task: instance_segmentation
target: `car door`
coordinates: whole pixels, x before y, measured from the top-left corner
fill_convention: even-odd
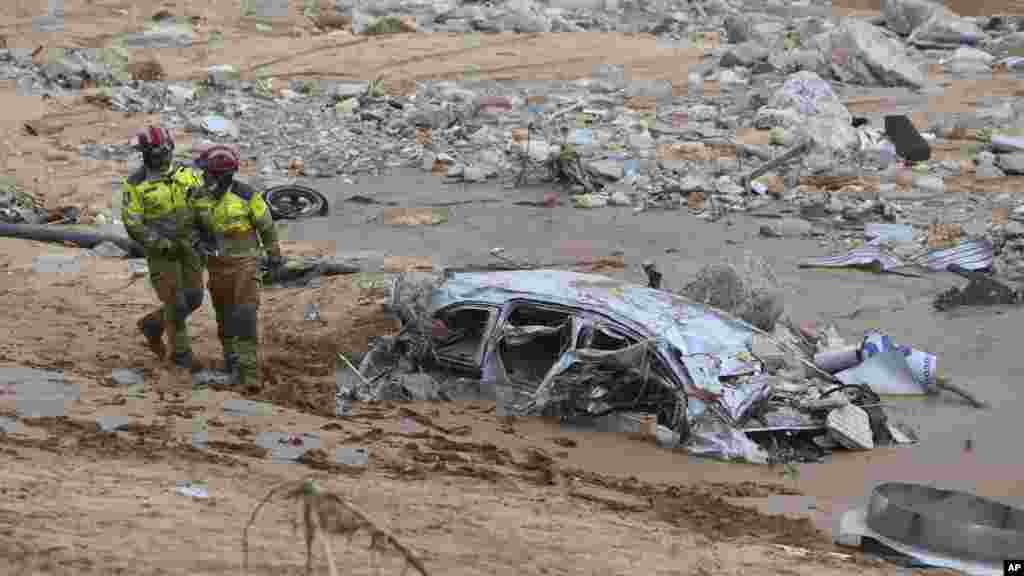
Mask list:
[[[454,367],[476,371],[480,370],[487,341],[497,322],[500,308],[490,305],[467,303],[458,303],[439,310],[434,314],[431,337],[438,360]]]

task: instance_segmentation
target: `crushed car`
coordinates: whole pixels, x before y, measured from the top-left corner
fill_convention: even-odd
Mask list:
[[[398,276],[391,287],[388,308],[401,319],[400,333],[377,338],[356,371],[339,366],[338,395],[340,407],[353,401],[494,399],[499,414],[556,416],[563,421],[599,423],[614,417],[628,429],[628,424],[657,419],[656,436],[661,444],[685,445],[692,453],[767,463],[772,457],[744,432],[788,431],[826,433],[826,414],[816,414],[799,401],[821,400],[816,387],[792,384],[768,372],[768,362],[754,354],[759,330],[743,321],[673,293],[602,276],[562,270],[514,270],[494,271],[448,270],[441,274],[414,272]],[[825,410],[846,405],[837,397],[818,403]],[[808,380],[803,370],[795,370],[791,379]]]

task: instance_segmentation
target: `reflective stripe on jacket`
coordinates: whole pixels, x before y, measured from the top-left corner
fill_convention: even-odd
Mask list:
[[[122,186],[123,196],[122,209],[126,230],[132,238],[147,248],[161,238],[179,242],[189,246],[193,229],[193,216],[189,201],[190,191],[202,185],[202,177],[190,168],[178,165],[172,167],[162,175],[152,175],[143,167],[124,180]]]
[[[263,248],[270,254],[280,255],[277,232],[268,207],[261,193],[245,183],[234,181],[229,190],[218,199],[209,194],[204,194],[193,202],[198,225],[214,237],[221,256],[227,257],[238,256],[260,256]]]

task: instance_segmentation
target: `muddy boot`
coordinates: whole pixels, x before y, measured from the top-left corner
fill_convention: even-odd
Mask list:
[[[147,315],[138,320],[137,326],[144,336],[151,351],[161,359],[166,358],[166,349],[163,340],[163,327],[162,322],[159,316]]]

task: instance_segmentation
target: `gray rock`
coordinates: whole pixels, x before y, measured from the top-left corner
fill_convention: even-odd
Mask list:
[[[463,172],[463,178],[468,182],[482,182],[488,179],[494,171],[485,166],[478,164],[466,166]]]
[[[855,20],[847,20],[830,33],[825,44],[831,57],[831,70],[841,81],[864,83],[870,85],[922,87],[927,81],[922,67],[910,57],[902,44],[888,37],[878,28],[866,22]]]
[[[432,152],[428,151],[424,151],[421,160],[421,170],[428,172],[432,171],[434,165],[437,159],[437,155]]]
[[[97,424],[101,431],[108,432],[115,431],[127,425],[132,421],[130,417],[119,415],[109,415],[107,416],[100,416],[96,418]]]
[[[613,180],[618,180],[622,178],[624,173],[624,162],[620,160],[610,159],[589,161],[586,166],[590,171],[600,176]]]
[[[795,49],[786,51],[775,51],[770,54],[767,64],[779,71],[785,73],[791,73],[803,70],[816,72],[826,70],[827,68],[827,61],[824,55],[820,51],[804,49]],[[752,72],[758,73],[753,68]]]
[[[92,248],[91,253],[97,256],[112,258],[123,258],[128,256],[128,252],[123,249],[119,246],[109,241],[104,241]]]
[[[626,97],[651,97],[660,100],[671,99],[673,95],[673,87],[671,81],[667,80],[647,80],[635,79],[628,83],[626,87]]]
[[[751,33],[751,40],[766,46],[772,46],[777,47],[782,45],[786,27],[785,23],[774,21],[763,21],[752,24]]]
[[[1024,174],[1024,152],[1016,152],[1014,153],[998,155],[998,165],[1005,173],[1013,175],[1019,175]]]
[[[1004,177],[1004,173],[994,164],[990,162],[984,162],[977,165],[975,169],[975,177],[980,180],[987,180],[1000,178]]]
[[[816,145],[832,152],[841,152],[856,149],[860,144],[860,139],[856,129],[851,126],[852,116],[832,90],[830,85],[813,72],[801,71],[790,76],[778,91],[772,97],[766,110],[790,110],[789,114],[784,116],[786,123],[781,126],[797,130],[800,137],[812,139]],[[759,111],[759,118],[754,120],[756,125],[766,124],[763,116],[766,112]]]
[[[909,44],[929,46],[938,44],[955,45],[959,46],[964,40],[975,42],[981,41],[987,37],[979,26],[971,21],[946,11],[937,11],[930,18],[915,29],[908,39]]]
[[[997,156],[992,152],[987,150],[983,150],[978,152],[975,158],[975,162],[978,164],[993,164],[997,161]]]
[[[761,45],[751,42],[746,42],[726,51],[720,60],[719,65],[724,68],[741,67],[749,67],[760,61],[766,60],[769,56],[769,51]]]
[[[887,27],[897,33],[903,35],[907,35],[930,18],[935,14],[943,11],[943,6],[929,0],[882,0],[881,8]]]
[[[736,69],[724,69],[720,71],[717,78],[719,83],[723,90],[734,90],[746,87],[749,83],[747,79],[737,71],[743,68],[738,68]]]
[[[1017,54],[1024,49],[1024,31],[1017,31],[987,42],[983,46],[985,50],[991,53],[1000,55]]]
[[[813,229],[812,224],[806,220],[793,218],[785,218],[762,225],[759,230],[761,236],[772,238],[787,238],[802,237],[810,235]]]
[[[239,72],[233,65],[215,65],[207,68],[207,85],[222,87],[227,86],[230,82],[239,78]]]
[[[192,45],[197,37],[190,27],[172,24],[158,24],[142,32],[127,35],[123,41],[126,46],[141,48],[158,48],[187,47]]]
[[[140,385],[144,383],[144,377],[139,371],[132,369],[115,369],[111,371],[110,378],[113,383],[117,385],[126,387],[136,385]]]
[[[729,14],[724,21],[724,26],[729,41],[737,44],[746,42],[751,39],[752,31],[750,22],[745,16],[738,14]]]
[[[179,107],[184,106],[196,98],[196,90],[190,87],[173,85],[167,87],[167,92],[168,98],[172,105],[179,106]]]
[[[334,99],[341,101],[351,98],[357,98],[363,96],[367,91],[369,87],[369,82],[359,82],[347,83],[338,84],[332,87],[330,92]]]
[[[531,0],[516,0],[507,4],[504,13],[496,18],[503,30],[523,33],[542,33],[551,32],[551,23],[544,11]]]

